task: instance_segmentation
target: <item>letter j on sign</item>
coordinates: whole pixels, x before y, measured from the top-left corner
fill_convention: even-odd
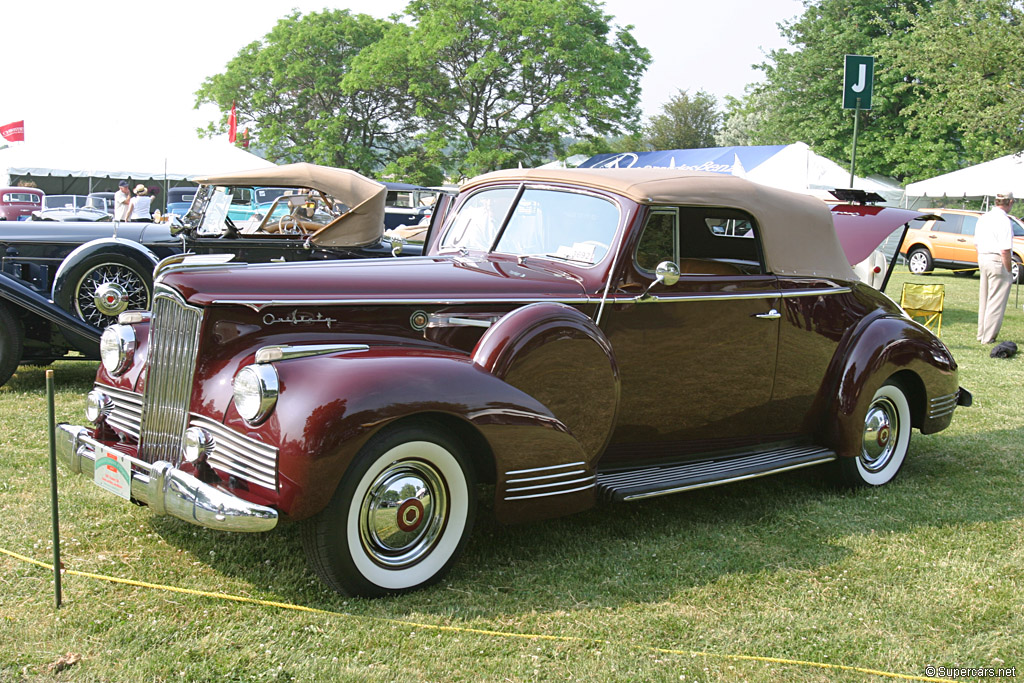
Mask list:
[[[845,55],[845,63],[843,97],[843,109],[855,109],[870,110],[873,86],[874,56]]]

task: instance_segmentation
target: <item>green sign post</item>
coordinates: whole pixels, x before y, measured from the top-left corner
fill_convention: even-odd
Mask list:
[[[850,176],[850,186],[853,187],[859,117],[859,112],[863,109],[870,110],[873,87],[874,63],[874,56],[846,55],[844,68],[843,109],[855,109],[854,130]]]

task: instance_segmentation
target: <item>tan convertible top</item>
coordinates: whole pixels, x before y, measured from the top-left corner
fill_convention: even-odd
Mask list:
[[[223,175],[189,178],[195,183],[222,186],[256,186],[304,188],[320,191],[351,207],[348,212],[311,235],[311,239],[316,245],[328,247],[349,247],[362,246],[378,242],[383,234],[386,187],[351,170],[328,167],[305,163],[296,163],[282,166],[269,167]]]
[[[820,200],[809,196],[772,188],[729,175],[668,169],[516,169],[494,172],[474,178],[463,187],[463,191],[484,183],[497,181],[566,183],[616,193],[641,204],[679,206],[709,206],[740,209],[752,215],[759,226],[768,271],[781,275],[798,275],[856,279],[837,238],[829,208]]]

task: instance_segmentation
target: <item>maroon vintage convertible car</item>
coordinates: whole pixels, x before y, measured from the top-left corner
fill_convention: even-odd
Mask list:
[[[927,434],[943,430],[971,395],[958,387],[957,365],[945,345],[883,294],[857,281],[833,227],[833,220],[887,233],[921,215],[914,211],[848,205],[829,210],[822,202],[726,176],[659,170],[533,170],[490,173],[467,184],[428,239],[426,256],[405,259],[293,264],[230,264],[171,257],[157,269],[153,312],[128,312],[102,335],[103,362],[85,411],[92,427],[60,425],[58,450],[66,464],[111,491],[193,524],[235,531],[268,531],[282,518],[304,521],[303,542],[312,566],[329,585],[346,593],[372,595],[408,590],[436,581],[455,560],[473,525],[479,483],[492,483],[496,517],[507,522],[569,514],[605,501],[630,501],[815,465],[828,467],[847,484],[877,486],[893,479],[907,455],[912,426]]]

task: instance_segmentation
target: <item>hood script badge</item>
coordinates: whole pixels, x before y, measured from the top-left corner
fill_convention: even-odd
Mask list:
[[[325,323],[329,329],[332,324],[337,322],[335,318],[327,317],[318,312],[315,316],[307,313],[299,314],[296,308],[288,317],[277,317],[270,313],[266,314],[263,318],[264,324],[271,325],[281,323],[288,323],[293,325],[304,324],[314,324]]]

